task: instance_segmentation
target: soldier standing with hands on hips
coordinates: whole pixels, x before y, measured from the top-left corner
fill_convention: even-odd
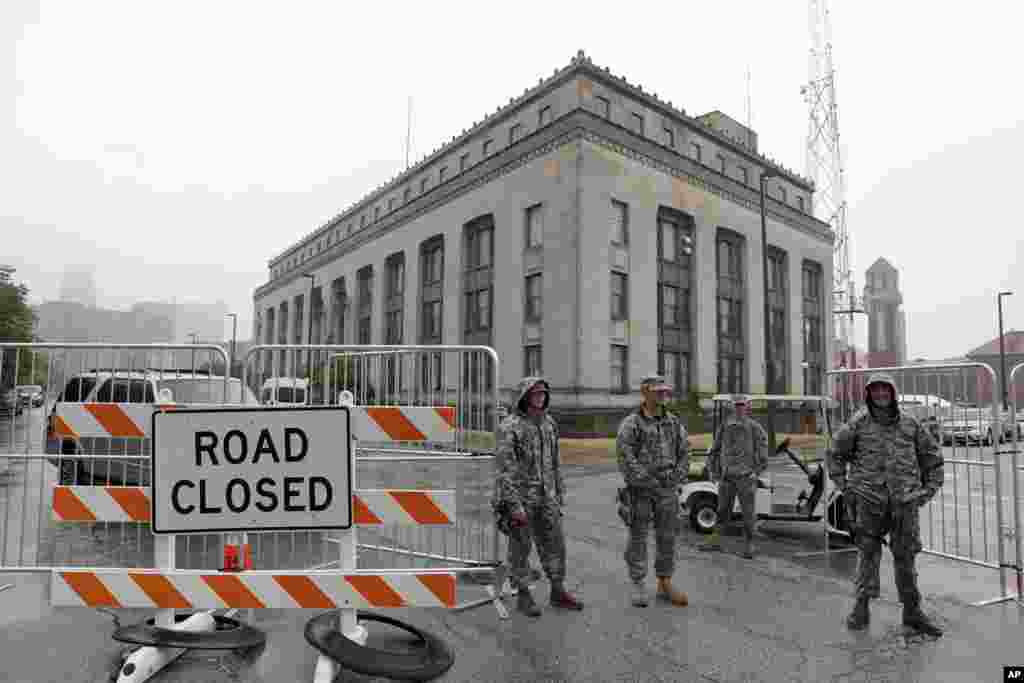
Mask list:
[[[746,541],[743,556],[749,559],[754,558],[755,502],[757,480],[767,467],[768,461],[767,457],[768,439],[764,428],[750,417],[750,397],[736,394],[733,398],[733,413],[719,426],[707,458],[707,468],[712,479],[719,481],[718,496],[718,520],[710,539],[699,547],[705,551],[721,551],[721,532],[731,520],[735,499],[739,498],[743,515]]]
[[[897,400],[896,384],[886,372],[871,375],[865,389],[865,405],[835,435],[828,459],[829,476],[843,495],[854,542],[859,550],[859,565],[856,580],[856,602],[846,624],[852,630],[863,630],[869,623],[869,600],[880,596],[880,560],[882,539],[888,533],[894,562],[895,583],[902,603],[904,626],[937,637],[942,636],[942,630],[927,618],[920,608],[921,595],[918,589],[915,556],[922,548],[919,524],[919,507],[929,502],[944,485],[944,459],[931,434],[913,416],[901,412]]]
[[[657,553],[654,567],[657,578],[657,598],[681,607],[689,604],[687,595],[673,587],[678,516],[677,485],[687,480],[689,467],[688,433],[676,416],[666,411],[664,404],[671,395],[671,388],[661,375],[648,375],[641,380],[642,404],[625,418],[619,428],[616,442],[618,462],[626,487],[619,492],[620,513],[629,528],[628,544],[624,555],[632,585],[632,605],[645,608],[649,600],[644,584],[648,569],[647,559],[649,529],[653,521]]]
[[[511,581],[518,594],[517,610],[528,616],[539,617],[541,613],[529,590],[530,569],[528,561],[534,542],[551,586],[550,604],[554,607],[581,611],[583,603],[565,589],[566,555],[561,509],[564,505],[565,484],[561,474],[557,425],[547,411],[549,403],[549,384],[541,377],[526,377],[518,385],[516,407],[498,428],[497,477],[493,504],[499,529],[508,536],[508,560]]]

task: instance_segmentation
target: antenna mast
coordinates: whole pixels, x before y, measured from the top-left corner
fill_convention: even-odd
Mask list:
[[[409,167],[409,162],[411,131],[411,120],[412,98],[410,95],[408,101],[408,108],[406,145],[405,166],[406,171]]]
[[[816,184],[812,208],[814,215],[830,225],[835,234],[833,261],[833,312],[849,313],[849,317],[837,314],[833,319],[833,337],[839,344],[839,348],[852,353],[854,340],[854,313],[858,312],[855,299],[854,278],[850,262],[851,236],[847,226],[844,170],[841,156],[836,91],[832,52],[829,0],[809,0],[809,30],[811,41],[809,56],[809,81],[800,89],[809,111],[808,130],[806,145],[806,175]],[[855,356],[851,366],[856,364]]]

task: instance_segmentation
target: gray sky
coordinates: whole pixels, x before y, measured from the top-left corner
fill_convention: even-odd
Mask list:
[[[0,91],[10,106],[0,108],[0,245],[37,302],[55,298],[67,264],[95,263],[100,306],[126,307],[138,300],[224,301],[239,314],[240,337],[251,334],[252,290],[266,280],[266,261],[400,171],[404,164],[407,97],[413,96],[413,160],[419,159],[585,50],[593,60],[696,115],[716,108],[746,121],[746,69],[751,68],[752,121],[762,151],[803,174],[807,111],[799,90],[808,77],[807,2],[632,3],[623,13],[595,12],[593,3],[517,3],[489,13],[478,3],[410,3],[110,2],[4,2],[0,4]],[[1019,86],[1021,8],[1014,3],[910,3],[864,1],[833,4],[833,42],[857,292],[868,266],[883,255],[900,269],[911,357],[941,358],[961,354],[997,335],[995,291],[1016,290],[1003,309],[1007,328],[1024,328],[1024,290],[1019,211],[1012,208],[1011,165],[1024,149],[1024,92]]]

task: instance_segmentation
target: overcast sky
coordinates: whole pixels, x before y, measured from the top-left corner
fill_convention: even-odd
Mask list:
[[[517,2],[489,12],[480,3],[198,2],[33,2],[5,0],[0,4],[0,91],[7,106],[0,108],[0,256],[31,289],[33,302],[56,299],[65,265],[95,264],[100,306],[126,307],[139,300],[224,301],[239,314],[240,338],[251,334],[252,291],[267,279],[266,261],[400,171],[404,164],[408,96],[413,98],[412,158],[417,160],[585,50],[595,62],[697,115],[717,108],[746,121],[746,68],[751,70],[752,121],[762,151],[803,174],[807,113],[799,88],[808,79],[808,10],[804,1],[632,4],[622,12],[598,11],[593,3]],[[900,269],[910,355],[938,359],[962,354],[998,335],[994,293],[1004,288],[1018,293],[1005,301],[1006,328],[1024,328],[1020,199],[1012,170],[1024,149],[1024,90],[1019,85],[1021,8],[1013,2],[910,3],[861,0],[833,5],[833,40],[854,264],[859,294],[867,267],[882,255]],[[867,319],[859,318],[858,337],[865,338]]]

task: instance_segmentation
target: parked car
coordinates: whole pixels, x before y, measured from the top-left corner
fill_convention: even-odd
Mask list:
[[[108,459],[65,457],[79,455],[149,456],[151,452],[151,439],[85,436],[77,438],[62,438],[55,430],[54,418],[60,403],[110,403],[156,405],[158,396],[166,390],[172,403],[192,405],[242,404],[244,395],[247,406],[257,405],[256,396],[236,378],[227,379],[227,401],[225,401],[225,377],[190,371],[152,371],[108,370],[81,373],[71,378],[50,409],[45,454],[60,456],[47,461],[59,469],[61,484],[99,485],[150,485],[150,462],[139,457]]]
[[[266,380],[263,385],[260,398],[263,405],[280,406],[304,406],[308,404],[308,381],[304,379],[299,379],[287,377],[275,377]]]
[[[35,408],[42,406],[44,402],[44,392],[42,387],[38,385],[24,385],[15,387],[23,404]]]
[[[16,389],[0,390],[0,414],[7,414],[22,415],[24,406]]]

